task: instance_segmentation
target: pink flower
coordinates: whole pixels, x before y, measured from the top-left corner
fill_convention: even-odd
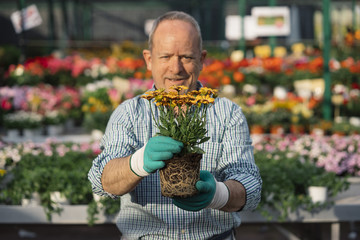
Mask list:
[[[108,94],[111,101],[116,103],[120,102],[121,98],[120,94],[116,89],[112,88],[110,89],[108,89]]]
[[[251,106],[255,104],[256,102],[256,97],[255,96],[251,96],[247,98],[246,103],[248,106]]]

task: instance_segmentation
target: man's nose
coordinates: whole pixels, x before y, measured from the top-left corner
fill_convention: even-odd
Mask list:
[[[176,56],[173,56],[170,63],[170,68],[171,72],[175,74],[180,73],[183,69],[183,65],[181,61],[181,58]]]

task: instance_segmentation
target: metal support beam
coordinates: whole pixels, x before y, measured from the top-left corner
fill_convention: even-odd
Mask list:
[[[55,38],[56,40],[55,31],[55,26],[54,9],[53,0],[48,0],[48,7],[49,25],[49,32],[50,50],[51,53],[54,48],[55,48]]]
[[[274,56],[274,50],[276,46],[276,37],[274,36],[270,36],[269,38],[269,42],[271,50],[271,56]],[[276,0],[269,0],[269,6],[272,7],[276,6]]]
[[[92,38],[92,4],[90,3],[83,2],[82,5],[83,12],[82,21],[82,25],[84,29],[83,32],[83,39],[86,40],[91,40]]]
[[[353,12],[352,21],[352,28],[354,32],[357,28],[356,15],[356,0],[352,0],[352,14]]]
[[[21,32],[19,35],[19,42],[20,54],[19,63],[22,64],[23,64],[26,58],[25,43],[25,33],[24,29],[25,23],[25,15],[24,17],[25,12],[23,12],[23,9],[25,9],[25,0],[18,0],[18,10],[20,11],[21,21]]]
[[[61,0],[61,8],[63,25],[62,32],[62,36],[60,42],[60,48],[63,55],[68,46],[69,36],[70,38],[69,23],[68,13],[67,10],[68,10],[67,5],[67,0]]]
[[[332,117],[331,100],[331,79],[329,67],[330,53],[331,32],[330,25],[331,27],[330,14],[330,0],[323,0],[323,61],[323,76],[325,83],[325,87],[323,105],[323,117],[324,119],[329,121]]]
[[[241,37],[239,41],[239,48],[243,53],[245,58],[246,51],[246,47],[245,32],[245,18],[244,20],[246,13],[246,0],[238,0],[239,12],[239,14],[241,18]]]

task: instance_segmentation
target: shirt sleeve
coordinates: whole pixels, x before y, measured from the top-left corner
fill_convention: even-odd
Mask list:
[[[93,192],[101,196],[108,196],[112,198],[118,198],[119,196],[114,195],[105,191],[104,190],[101,181],[102,173],[105,166],[109,161],[116,158],[125,157],[133,153],[135,148],[137,145],[134,134],[132,130],[133,128],[131,118],[128,112],[128,104],[123,104],[118,107],[113,113],[110,118],[104,135],[101,141],[101,148],[102,152],[93,160],[92,166],[88,174],[88,178],[91,183]]]
[[[246,119],[240,107],[236,104],[232,104],[230,110],[230,115],[228,115],[225,125],[224,135],[222,143],[223,147],[221,162],[220,164],[223,165],[221,177],[225,180],[235,180],[241,183],[244,187],[246,191],[246,204],[242,210],[255,210],[261,199],[262,180],[258,168],[255,163],[252,143]]]

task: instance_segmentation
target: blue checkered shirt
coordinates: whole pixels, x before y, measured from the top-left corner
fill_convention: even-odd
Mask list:
[[[241,221],[238,211],[230,213],[212,209],[204,209],[198,212],[185,211],[173,205],[171,199],[162,196],[160,191],[159,174],[157,172],[144,178],[132,192],[121,196],[121,208],[116,223],[120,231],[126,239],[185,239],[194,240],[207,239],[212,236],[223,233],[240,225]],[[215,104],[207,111],[207,126],[209,141],[200,145],[205,152],[201,164],[201,169],[210,171],[218,181],[224,181],[232,179],[241,182],[246,190],[246,203],[243,210],[254,210],[260,201],[262,181],[257,167],[254,161],[252,142],[245,117],[239,106],[225,98],[217,98]],[[148,101],[138,96],[122,103],[112,114],[101,142],[102,151],[94,161],[88,175],[94,193],[114,198],[118,197],[104,191],[101,182],[102,172],[105,166],[111,159],[129,156],[142,147],[158,131],[153,121]],[[155,113],[155,118],[158,114],[157,107],[152,102],[152,107]]]

